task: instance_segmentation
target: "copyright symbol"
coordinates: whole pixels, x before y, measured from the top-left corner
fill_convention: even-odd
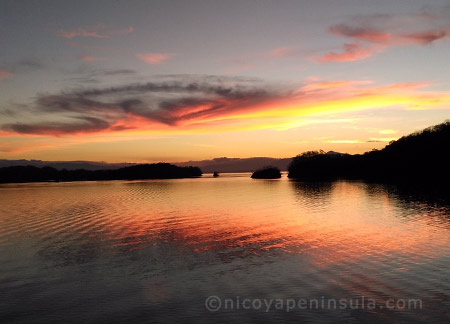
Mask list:
[[[209,296],[205,301],[205,306],[208,311],[213,312],[220,310],[222,303],[221,299],[217,296]]]

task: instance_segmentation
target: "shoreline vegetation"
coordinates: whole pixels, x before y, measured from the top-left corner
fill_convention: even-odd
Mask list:
[[[362,180],[374,182],[391,183],[399,182],[417,184],[432,184],[436,187],[448,186],[450,179],[449,167],[450,163],[450,156],[447,151],[450,146],[450,120],[411,134],[389,143],[385,148],[364,153],[352,155],[333,152],[311,151],[300,154],[293,159],[288,169],[288,178],[302,180],[325,180],[348,179]]]
[[[250,178],[257,179],[276,179],[281,178],[281,174],[280,170],[276,167],[272,166],[268,166],[263,168],[254,171]]]
[[[181,167],[166,163],[156,163],[154,164],[144,164],[116,169],[110,170],[86,170],[82,169],[74,170],[58,170],[52,167],[16,166],[0,168],[0,183],[46,182],[92,181],[111,180],[130,180],[161,179],[193,178],[202,176],[202,172],[200,168],[191,166],[185,167]]]

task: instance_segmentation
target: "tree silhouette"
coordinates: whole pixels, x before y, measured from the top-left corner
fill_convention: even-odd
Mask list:
[[[327,154],[322,151],[309,151],[294,157],[288,169],[288,178],[320,179],[335,179],[339,178],[352,179],[361,179],[387,182],[391,181],[426,182],[443,185],[447,185],[450,178],[448,167],[450,163],[450,156],[446,151],[450,146],[450,121],[445,121],[444,123],[427,128],[394,141],[381,150],[374,150],[361,154],[352,155],[348,154]]]
[[[281,174],[280,170],[276,167],[270,166],[268,166],[257,170],[252,174],[251,178],[260,179],[272,179],[281,178]]]

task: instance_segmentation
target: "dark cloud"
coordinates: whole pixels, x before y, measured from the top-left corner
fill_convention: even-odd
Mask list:
[[[200,80],[207,82],[230,82],[251,83],[260,83],[264,81],[259,78],[254,77],[236,76],[214,75],[206,75],[184,74],[161,74],[159,75],[155,75],[155,78],[160,79],[165,79],[182,80],[186,82],[194,82]]]
[[[46,63],[42,60],[34,57],[29,57],[27,58],[23,58],[16,61],[2,62],[0,65],[0,67],[3,67],[12,73],[28,72],[32,72],[37,70],[41,70],[47,68],[47,67]]]
[[[54,134],[58,135],[82,132],[94,132],[108,128],[118,130],[133,127],[126,125],[126,120],[134,116],[146,120],[150,123],[156,123],[174,126],[186,121],[199,119],[228,114],[233,112],[247,110],[259,103],[265,102],[282,96],[281,92],[264,85],[255,86],[254,82],[242,81],[237,79],[208,76],[204,77],[187,75],[178,80],[173,75],[167,81],[127,84],[120,86],[105,88],[93,88],[81,89],[53,94],[38,94],[33,103],[26,108],[30,113],[41,121],[33,123],[11,123],[0,127],[5,130],[29,134]],[[48,122],[46,116],[50,116],[52,121],[60,119],[67,121],[63,123]],[[123,73],[133,73],[127,70]]]
[[[19,123],[3,125],[2,129],[18,133],[27,134],[52,135],[75,133],[84,132],[96,132],[107,129],[110,125],[107,121],[96,118],[90,117],[84,116],[86,117],[74,117],[74,123],[45,123],[47,122],[33,124],[29,124]]]

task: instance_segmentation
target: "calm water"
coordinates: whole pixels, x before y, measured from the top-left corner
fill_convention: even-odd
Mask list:
[[[228,174],[215,179],[207,175],[201,179],[21,184],[0,185],[0,323],[182,323],[238,322],[253,323],[274,322],[323,323],[415,323],[449,322],[450,318],[450,207],[438,201],[432,202],[406,194],[393,187],[356,182],[304,183],[286,180],[251,180],[248,174]],[[422,306],[415,304],[413,300],[420,299]]]

